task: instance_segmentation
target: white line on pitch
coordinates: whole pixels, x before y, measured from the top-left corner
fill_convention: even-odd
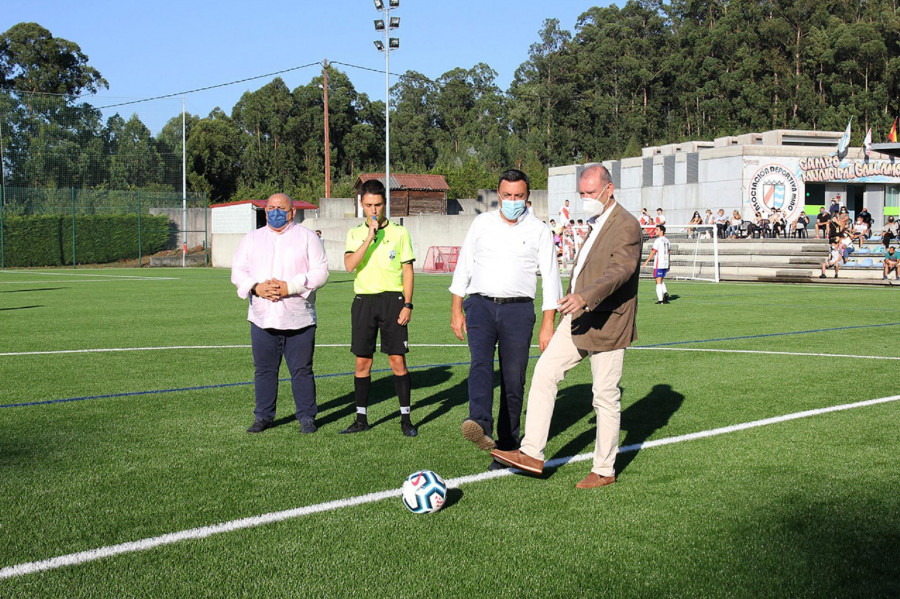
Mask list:
[[[401,489],[392,489],[359,496],[245,518],[208,526],[200,527],[143,539],[11,566],[0,569],[0,579],[13,578],[37,572],[94,561],[102,558],[140,551],[193,539],[201,539],[215,535],[296,518],[312,514],[370,503],[401,496]],[[805,411],[713,429],[620,447],[618,453],[627,453],[645,449],[716,436],[823,414],[870,406],[900,400],[900,395],[887,397]],[[458,487],[462,485],[510,475],[518,470],[512,469],[479,473],[447,480],[448,487]],[[574,456],[555,458],[546,462],[545,467],[558,467],[566,464],[588,460],[594,456],[591,452]]]
[[[99,348],[87,349],[9,352],[0,353],[0,357],[21,356],[67,354],[102,353],[149,351],[188,350],[215,349],[242,349],[251,348],[250,344],[234,344],[232,345],[209,345],[187,346],[163,346],[116,348]],[[459,348],[467,348],[465,344],[410,344],[410,347]],[[350,344],[317,344],[316,348],[343,348],[350,347]]]
[[[76,277],[99,277],[99,280],[139,280],[156,281],[163,280],[181,280],[176,277],[161,277],[137,275],[128,275],[100,274],[96,272],[61,272],[39,271],[20,270],[18,271],[11,271],[10,274],[23,274],[32,275],[53,276]],[[29,281],[29,283],[34,283],[37,281]]]

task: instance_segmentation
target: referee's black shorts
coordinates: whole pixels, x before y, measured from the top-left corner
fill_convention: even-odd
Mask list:
[[[377,294],[356,294],[351,309],[351,352],[358,357],[372,356],[375,352],[376,338],[379,331],[381,336],[381,352],[390,355],[400,355],[408,353],[408,329],[397,322],[404,303],[403,292],[385,292]]]

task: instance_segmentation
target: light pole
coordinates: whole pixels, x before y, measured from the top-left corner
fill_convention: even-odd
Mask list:
[[[386,218],[390,218],[390,157],[389,112],[390,108],[389,89],[389,55],[391,50],[399,49],[399,38],[389,38],[390,31],[399,27],[400,21],[399,17],[390,17],[390,11],[399,7],[399,0],[373,0],[377,11],[384,11],[384,18],[374,20],[376,31],[384,31],[384,43],[377,39],[374,43],[377,49],[384,52],[386,61],[385,72],[385,149],[386,153],[385,168],[385,177],[386,199],[385,214]]]

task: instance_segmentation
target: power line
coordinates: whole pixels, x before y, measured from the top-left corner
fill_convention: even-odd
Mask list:
[[[277,75],[310,67],[320,65],[320,62],[315,62],[274,72],[233,81],[180,92],[172,93],[164,95],[136,100],[97,107],[99,109],[103,109],[146,102],[185,95],[236,84]]]

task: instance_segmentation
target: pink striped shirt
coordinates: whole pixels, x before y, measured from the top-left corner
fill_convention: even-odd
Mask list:
[[[279,233],[266,226],[249,233],[243,238],[233,258],[231,281],[237,288],[238,297],[249,298],[248,320],[262,328],[289,330],[299,329],[316,323],[315,300],[315,290],[325,284],[328,278],[327,259],[322,241],[312,231],[294,223],[289,223],[287,227]],[[254,284],[263,282],[272,278],[287,281],[290,295],[276,302],[249,295]]]

